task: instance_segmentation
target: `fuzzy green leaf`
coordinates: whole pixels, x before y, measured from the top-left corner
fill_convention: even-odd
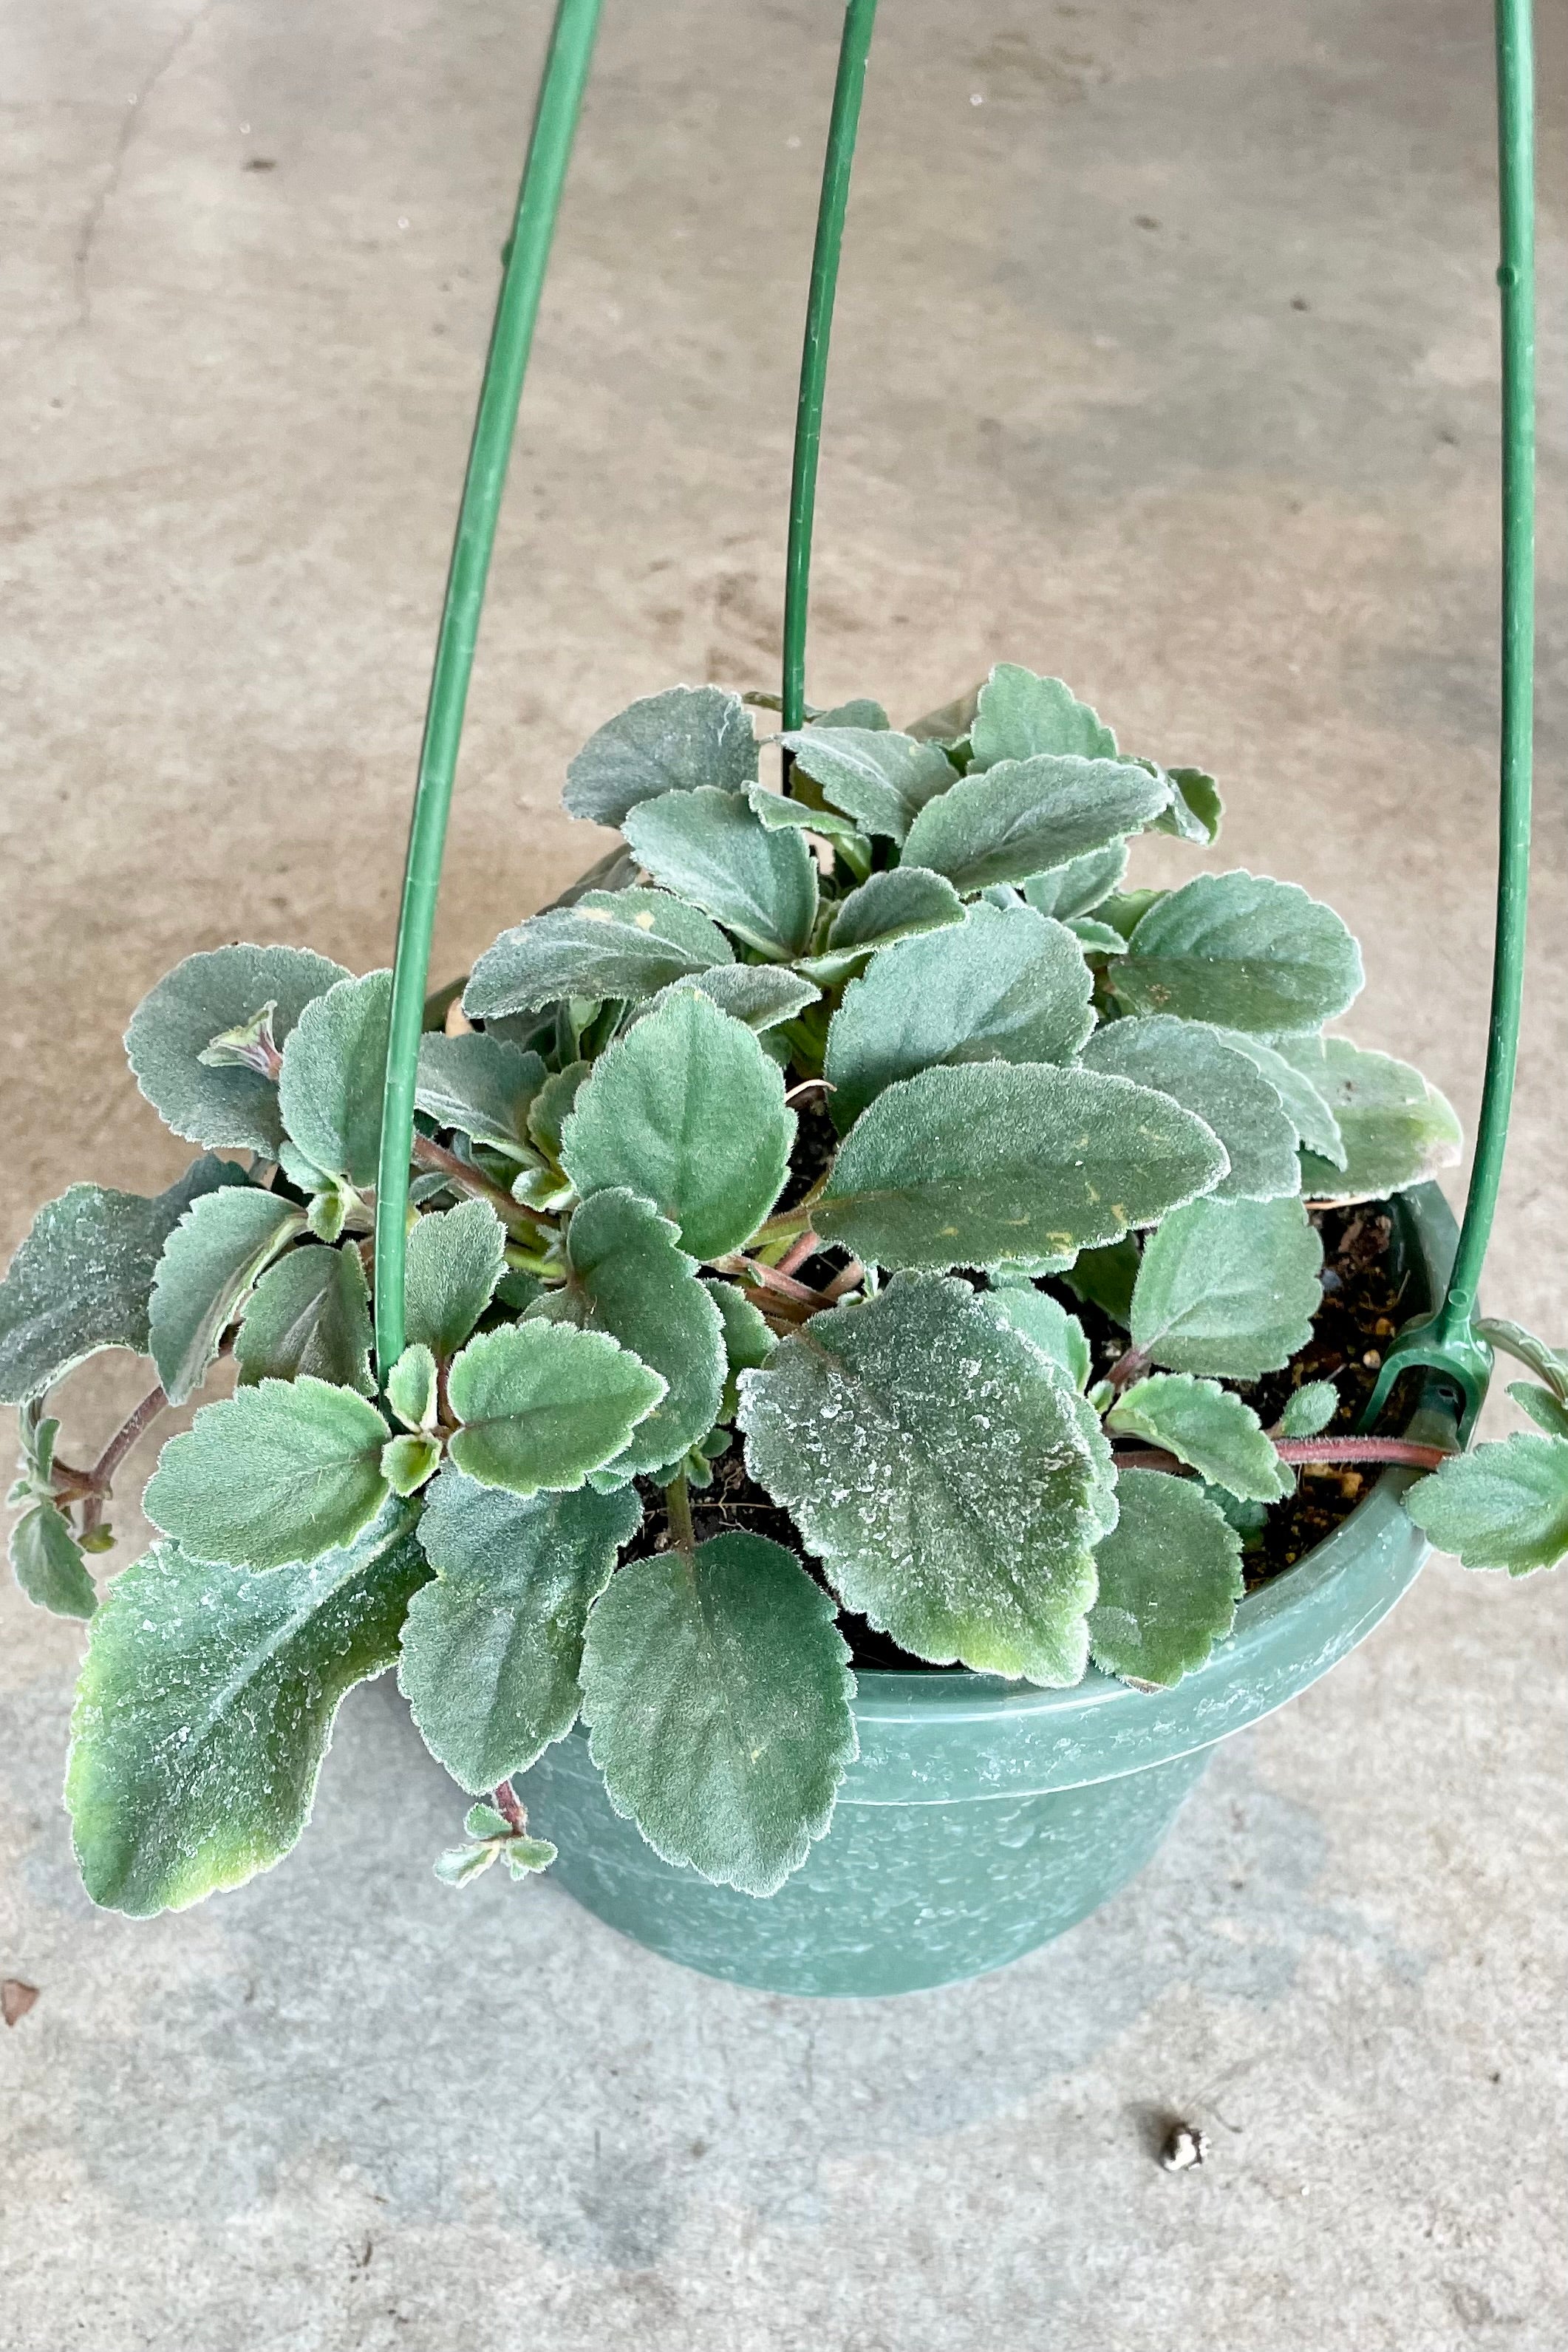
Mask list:
[[[1165,1013],[1268,1036],[1310,1031],[1344,1011],[1363,984],[1360,950],[1337,913],[1297,886],[1241,871],[1201,875],[1150,907],[1131,933],[1128,955],[1112,965],[1109,980],[1120,1002],[1134,1012]]]
[[[292,1383],[269,1379],[198,1412],[191,1429],[167,1441],[142,1501],[149,1518],[195,1559],[261,1570],[314,1559],[331,1549],[352,1545],[381,1510],[386,1491],[379,1457],[390,1432],[374,1406],[357,1392],[305,1375]]]
[[[405,1260],[405,1336],[410,1342],[422,1342],[439,1360],[448,1359],[461,1347],[489,1305],[505,1268],[505,1233],[498,1216],[485,1201],[468,1201],[447,1212],[422,1213],[408,1234]]]
[[[667,1391],[609,1467],[633,1476],[672,1465],[708,1432],[718,1415],[727,1364],[719,1307],[696,1275],[696,1261],[679,1248],[674,1226],[647,1201],[623,1187],[595,1193],[574,1212],[567,1232],[570,1282],[536,1308],[585,1329],[603,1330],[662,1377]]]
[[[1336,1037],[1280,1040],[1279,1049],[1328,1105],[1342,1139],[1344,1159],[1339,1166],[1308,1150],[1301,1154],[1303,1189],[1310,1198],[1345,1202],[1379,1198],[1427,1180],[1461,1159],[1463,1138],[1458,1118],[1446,1097],[1409,1065]]]
[[[574,1106],[577,1095],[590,1074],[591,1064],[579,1059],[552,1074],[545,1082],[530,1110],[528,1119],[529,1135],[538,1149],[556,1164],[560,1163],[563,1126]]]
[[[776,1336],[756,1307],[736,1284],[706,1276],[702,1281],[721,1313],[727,1363],[727,1371],[718,1418],[731,1422],[738,1408],[738,1383],[740,1372],[766,1363],[776,1344]]]
[[[1436,1545],[1472,1569],[1505,1570],[1513,1577],[1556,1565],[1568,1551],[1568,1437],[1517,1433],[1445,1462],[1436,1472],[1417,1481],[1405,1496],[1405,1510]]]
[[[547,1076],[542,1057],[492,1034],[476,1032],[452,1036],[432,1032],[420,1038],[416,1108],[443,1127],[458,1130],[474,1142],[520,1160],[529,1150],[527,1115]]]
[[[112,1585],[96,1616],[76,1702],[67,1793],[83,1880],[93,1901],[138,1917],[186,1906],[210,1893],[241,1884],[287,1853],[307,1822],[337,1706],[349,1687],[392,1664],[408,1597],[428,1575],[406,1506],[392,1503],[353,1548],[263,1575],[234,1575],[188,1559],[175,1544],[158,1544]]]
[[[615,1577],[589,1616],[582,1667],[583,1713],[590,1729],[590,1751],[613,1805],[667,1862],[693,1866],[708,1878],[759,1897],[774,1892],[828,1828],[838,1787],[857,1750],[847,1645],[836,1628],[834,1604],[788,1551],[761,1537],[726,1532],[686,1554],[668,1553],[637,1561]]]
[[[0,1285],[0,1402],[19,1404],[41,1394],[94,1353],[111,1347],[148,1352],[151,1291],[159,1259],[170,1234],[195,1201],[224,1186],[244,1186],[244,1173],[232,1163],[204,1155],[162,1194],[150,1198],[88,1183],[75,1185],[39,1210]]]
[[[488,1871],[500,1857],[500,1848],[498,1843],[489,1841],[445,1850],[433,1864],[434,1874],[442,1884],[454,1887],[462,1887]]]
[[[732,960],[729,942],[708,917],[667,890],[632,887],[619,892],[590,892],[570,908],[542,913],[506,932],[479,958],[464,994],[464,1011],[472,1018],[490,1018],[535,1010],[563,998],[637,1000],[654,995],[670,982]],[[725,794],[725,805],[744,810],[744,804]]]
[[[434,1475],[442,1462],[441,1440],[426,1432],[400,1433],[387,1440],[380,1457],[383,1476],[394,1496],[411,1497]]]
[[[695,688],[679,687],[636,701],[596,730],[568,767],[563,800],[570,814],[605,825],[619,825],[635,806],[663,793],[709,786],[742,793],[758,773],[758,747],[748,713],[739,697],[711,685]]]
[[[457,1465],[480,1483],[526,1496],[542,1489],[563,1491],[581,1487],[586,1475],[622,1452],[634,1428],[652,1412],[665,1393],[665,1381],[605,1334],[531,1321],[500,1328],[472,1340],[451,1366],[447,1391],[452,1409],[463,1424],[450,1440],[448,1453]]]
[[[977,686],[911,722],[907,730],[915,740],[955,744],[965,742],[976,714],[983,686]]]
[[[1245,1381],[1282,1368],[1310,1337],[1312,1317],[1321,1303],[1321,1242],[1299,1199],[1259,1202],[1201,1200],[1179,1209],[1163,1222],[1144,1245],[1131,1304],[1131,1337],[1141,1352],[1169,1370]]]
[[[1173,791],[1171,804],[1155,822],[1153,829],[1196,844],[1210,845],[1218,837],[1223,816],[1223,803],[1215,779],[1203,771],[1190,768],[1163,770]]]
[[[438,1404],[438,1372],[436,1360],[428,1346],[418,1341],[405,1348],[389,1374],[386,1386],[387,1401],[395,1415],[409,1432],[428,1432],[436,1426]]]
[[[784,749],[793,753],[799,770],[819,786],[826,799],[853,819],[863,833],[903,842],[916,815],[929,802],[952,786],[957,773],[940,748],[892,730],[826,726],[820,723],[779,738]]]
[[[653,1001],[655,1010],[678,991],[699,991],[722,1011],[759,1034],[789,1021],[819,997],[819,990],[812,980],[773,965],[732,963],[721,965],[675,983]]]
[[[1040,913],[1065,922],[1089,914],[1108,897],[1118,890],[1128,868],[1129,852],[1125,841],[1118,841],[1048,870],[1026,877],[1022,886],[1025,900]]]
[[[1266,1200],[1294,1195],[1301,1188],[1295,1123],[1282,1105],[1279,1094],[1248,1056],[1230,1046],[1207,1024],[1158,1014],[1111,1022],[1091,1035],[1083,1052],[1083,1066],[1127,1077],[1166,1094],[1200,1118],[1214,1130],[1229,1156],[1230,1169],[1214,1189],[1214,1197]]]
[[[642,865],[667,888],[692,901],[764,956],[783,960],[803,951],[810,939],[817,910],[816,866],[803,835],[794,831],[768,831],[742,797],[706,787],[700,791],[668,793],[633,811],[625,823],[626,836]],[[703,961],[710,965],[723,960],[712,954]]]
[[[1551,1436],[1568,1439],[1568,1405],[1552,1391],[1530,1382],[1515,1381],[1508,1385],[1507,1393],[1536,1423],[1538,1427]]]
[[[1331,1379],[1307,1382],[1287,1401],[1279,1416],[1279,1434],[1289,1440],[1313,1436],[1328,1427],[1339,1408],[1339,1393]]]
[[[1067,927],[1071,932],[1086,956],[1096,954],[1119,955],[1125,952],[1125,942],[1111,926],[1094,918],[1079,916],[1068,919]]]
[[[791,1512],[844,1602],[916,1656],[1053,1685],[1076,1683],[1087,1659],[1085,1613],[1095,1595],[1091,1548],[1114,1519],[1108,1448],[1094,1413],[1036,1346],[991,1315],[968,1286],[948,1277],[900,1275],[872,1300],[815,1316],[801,1337],[783,1339],[764,1369],[742,1376],[741,1412],[749,1472]]]
[[[1141,1260],[1140,1245],[1131,1234],[1117,1243],[1080,1253],[1063,1275],[1067,1285],[1083,1301],[1097,1307],[1124,1330],[1130,1322],[1132,1294]]]
[[[983,1265],[1036,1256],[1057,1257],[1118,1238],[1129,1226],[1148,1224],[1213,1184],[1225,1169],[1224,1151],[1206,1126],[1167,1098],[1125,1080],[1079,1070],[993,1062],[932,1069],[888,1088],[862,1116],[844,1144],[812,1219],[816,1233],[871,1263],[889,1266]]]
[[[256,1150],[275,1158],[283,1132],[275,1078],[240,1063],[205,1065],[199,1057],[221,1034],[247,1025],[270,1003],[272,1039],[281,1047],[307,1005],[349,975],[342,966],[304,950],[238,944],[192,955],[176,966],[143,998],[132,1016],[124,1040],[130,1065],[143,1095],[175,1133],[211,1148]]]
[[[826,954],[808,960],[805,968],[820,977],[835,979],[871,952],[913,936],[963,922],[964,906],[949,880],[918,866],[903,865],[871,876],[840,903],[826,933]]]
[[[1004,761],[1027,760],[1041,754],[1068,755],[1104,761],[1117,758],[1116,738],[1089,707],[1079,701],[1060,678],[1039,676],[1012,663],[995,665],[979,693],[974,717],[969,731],[973,768],[985,771]]]
[[[1345,1165],[1345,1146],[1338,1123],[1327,1102],[1308,1078],[1279,1050],[1259,1038],[1236,1030],[1217,1026],[1214,1033],[1235,1050],[1247,1055],[1260,1074],[1277,1092],[1300,1141],[1341,1170]],[[1306,1046],[1314,1041],[1301,1040]]]
[[[849,856],[858,856],[868,865],[871,846],[868,839],[852,821],[831,809],[812,804],[758,785],[749,789],[747,803],[767,831],[791,830],[812,833],[837,845],[844,845]]]
[[[884,707],[871,698],[852,698],[845,703],[808,714],[811,724],[829,728],[840,727],[880,730],[889,728],[890,721]]]
[[[149,1346],[170,1402],[182,1403],[204,1380],[226,1329],[269,1262],[305,1228],[304,1213],[279,1195],[243,1186],[225,1186],[196,1200],[170,1234],[158,1263],[150,1300]]]
[[[1094,1662],[1104,1671],[1141,1685],[1167,1688],[1206,1660],[1215,1641],[1228,1635],[1244,1587],[1240,1538],[1218,1508],[1191,1484],[1177,1476],[1156,1471],[1127,1471],[1118,1479],[1119,1522],[1098,1549],[1099,1598],[1088,1619]]]
[[[284,1046],[278,1096],[289,1137],[317,1168],[358,1186],[374,1183],[377,1172],[392,987],[391,972],[383,971],[340,982],[307,1006]]]
[[[767,1215],[783,1184],[795,1130],[795,1115],[785,1107],[784,1076],[747,1027],[716,1009],[702,994],[678,992],[598,1058],[562,1134],[563,1166],[583,1200],[600,1191],[625,1187],[647,1199],[677,1226],[684,1248],[702,1261],[722,1255],[745,1242]]]
[[[1026,760],[1010,760],[967,777],[925,808],[911,825],[904,848],[907,860],[946,875],[962,892],[974,891],[997,883],[1023,883],[1037,874],[1106,846],[1142,828],[1164,806],[1170,788],[1132,763],[1044,754]]]
[[[25,1511],[10,1529],[9,1556],[18,1586],[31,1602],[55,1614],[79,1619],[90,1619],[98,1606],[97,1591],[68,1519],[53,1502],[42,1499]]]
[[[882,950],[862,979],[851,982],[829,1028],[825,1074],[836,1090],[830,1099],[832,1118],[842,1133],[889,1085],[939,1065],[997,1060],[1032,1064],[1066,1063],[1079,1051],[1093,1025],[1090,975],[1076,943],[1064,927],[1026,907],[979,904],[961,922]]]
[[[608,1582],[619,1550],[640,1524],[641,1502],[630,1489],[603,1496],[591,1490],[528,1498],[479,1485],[448,1465],[430,1490],[420,1523],[420,1540],[437,1577],[412,1602],[404,1633],[398,1681],[427,1747],[464,1789],[478,1793],[527,1769],[548,1745],[565,1736],[577,1717],[584,1629],[589,1608]]]
[[[365,1275],[358,1251],[349,1246],[297,1248],[264,1274],[245,1306],[236,1342],[242,1385],[254,1385],[268,1378],[292,1381],[305,1374],[370,1395],[375,1391],[370,1363],[373,1337]]]
[[[1273,1502],[1291,1493],[1294,1481],[1251,1407],[1213,1381],[1177,1373],[1152,1375],[1126,1388],[1106,1418],[1106,1428],[1117,1434],[1144,1439],[1195,1469],[1206,1481],[1246,1501]]]
[[[1055,1297],[1026,1282],[1004,1284],[980,1294],[980,1304],[993,1318],[1028,1339],[1066,1372],[1075,1389],[1081,1391],[1088,1387],[1091,1365],[1090,1348],[1081,1324]]]

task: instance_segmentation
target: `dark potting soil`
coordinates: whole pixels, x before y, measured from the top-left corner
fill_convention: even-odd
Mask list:
[[[1330,1378],[1339,1389],[1340,1406],[1328,1433],[1351,1433],[1371,1393],[1387,1343],[1419,1302],[1407,1302],[1390,1252],[1394,1220],[1382,1203],[1310,1212],[1324,1244],[1323,1293],[1308,1347],[1282,1371],[1238,1390],[1267,1426],[1273,1425],[1296,1388]],[[1248,1591],[1283,1572],[1333,1531],[1364,1497],[1382,1472],[1372,1466],[1302,1465],[1295,1495],[1268,1509],[1262,1528],[1244,1538],[1243,1570]],[[763,1535],[795,1553],[819,1581],[825,1581],[818,1563],[807,1553],[793,1520],[747,1474],[740,1438],[714,1465],[710,1486],[690,1492],[694,1527],[699,1541],[732,1529]],[[841,1611],[840,1622],[857,1666],[942,1672],[910,1657],[863,1619]],[[1076,1297],[1063,1283],[1047,1284],[1079,1318],[1091,1344],[1095,1380],[1126,1349],[1126,1334],[1098,1308]],[[805,1167],[793,1180],[797,1198],[816,1179],[832,1149],[832,1129],[825,1115],[802,1105]],[[665,1548],[663,1505],[658,1486],[639,1480],[647,1512],[632,1558]],[[1384,1423],[1391,1430],[1401,1426],[1413,1401],[1396,1395]],[[818,1165],[811,1165],[811,1145],[823,1151]]]

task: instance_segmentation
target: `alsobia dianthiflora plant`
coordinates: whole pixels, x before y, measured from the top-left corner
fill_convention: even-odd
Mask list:
[[[625,836],[595,877],[496,941],[421,1053],[406,1267],[406,1352],[377,1391],[368,1272],[391,982],[292,948],[236,945],[190,956],[134,1012],[126,1045],[142,1092],[203,1155],[154,1199],[79,1183],[41,1211],[0,1288],[0,1395],[22,1407],[16,1573],[35,1601],[91,1620],[67,1787],[84,1881],[96,1900],[136,1914],[184,1905],[273,1864],[300,1834],[342,1696],[393,1664],[427,1746],[476,1802],[442,1875],[547,1864],[512,1782],[582,1716],[611,1801],[665,1857],[759,1896],[775,1889],[825,1832],[856,1743],[840,1602],[915,1659],[1062,1686],[1095,1664],[1141,1687],[1173,1684],[1227,1633],[1242,1588],[1240,1526],[1288,1493],[1337,1401],[1317,1382],[1268,1431],[1238,1389],[1286,1366],[1310,1337],[1322,1249],[1306,1204],[1383,1198],[1458,1157],[1451,1108],[1410,1066],[1328,1034],[1363,984],[1358,947],[1336,914],[1296,887],[1241,871],[1202,874],[1174,890],[1127,888],[1128,842],[1145,829],[1212,841],[1220,801],[1207,774],[1131,756],[1060,681],[1002,665],[976,694],[900,733],[870,701],[826,712],[782,740],[783,791],[763,787],[752,719],[734,694],[684,687],[638,702],[597,731],[568,771],[567,808]],[[1568,1362],[1511,1325],[1492,1326],[1536,1377],[1515,1391],[1541,1430],[1447,1460],[1407,1496],[1417,1522],[1472,1565],[1534,1569],[1568,1546]],[[99,1600],[90,1573],[115,1466],[164,1404],[182,1405],[229,1358],[238,1384],[165,1443],[143,1504],[163,1538]],[[159,1383],[89,1468],[61,1460],[47,1392],[104,1348],[150,1355]],[[794,1520],[801,1552],[751,1532],[695,1533],[692,1508],[738,1432],[749,1475]],[[1089,1346],[1051,1277],[1125,1328],[1121,1360],[1091,1387]]]

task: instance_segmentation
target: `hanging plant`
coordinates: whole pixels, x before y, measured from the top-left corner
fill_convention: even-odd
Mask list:
[[[81,1183],[42,1210],[0,1289],[0,1394],[23,1407],[24,1462],[11,1557],[33,1600],[92,1622],[67,1785],[83,1877],[95,1900],[139,1914],[186,1904],[278,1860],[302,1829],[339,1699],[394,1664],[426,1744],[478,1803],[442,1875],[547,1865],[511,1784],[583,1715],[609,1798],[663,1857],[759,1896],[774,1891],[826,1832],[856,1743],[846,1611],[912,1660],[1065,1687],[1094,1664],[1145,1691],[1173,1685],[1226,1637],[1243,1586],[1244,1547],[1311,1464],[1423,1465],[1405,1507],[1468,1565],[1528,1571],[1568,1549],[1568,1363],[1510,1324],[1484,1328],[1535,1375],[1515,1391],[1542,1428],[1461,1457],[1412,1438],[1321,1434],[1342,1399],[1313,1381],[1267,1427],[1251,1398],[1307,1348],[1322,1298],[1321,1208],[1386,1198],[1459,1157],[1450,1106],[1410,1066],[1326,1034],[1363,985],[1358,947],[1336,914],[1296,887],[1237,870],[1163,890],[1128,887],[1129,843],[1150,829],[1207,844],[1221,814],[1210,777],[1131,755],[1060,681],[1002,665],[974,697],[902,732],[861,702],[784,733],[786,790],[759,782],[757,738],[740,698],[708,687],[650,697],[599,730],[568,771],[566,805],[624,835],[605,881],[505,932],[475,965],[458,1021],[420,1045],[401,1355],[377,1391],[369,1273],[391,984],[297,949],[233,946],[187,958],[135,1010],[126,1045],[141,1091],[203,1155],[155,1200]],[[164,1538],[99,1601],[91,1578],[117,1466],[135,1437],[231,1359],[237,1385],[163,1445],[143,1507]],[[159,1383],[90,1468],[62,1462],[47,1400],[75,1366],[106,1347],[151,1357]],[[750,1486],[790,1525],[786,1544],[703,1511],[716,1468],[739,1445]],[[1121,1335],[1098,1379],[1083,1317]]]

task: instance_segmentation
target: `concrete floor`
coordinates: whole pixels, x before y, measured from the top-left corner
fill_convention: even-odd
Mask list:
[[[40,1990],[0,2046],[6,2212],[0,2339],[6,2351],[416,2352],[1162,2352],[1189,2343],[1247,2352],[1562,2352],[1564,2284],[1563,1582],[1509,1589],[1436,1561],[1392,1623],[1322,1685],[1226,1751],[1150,1873],[1056,1948],[970,1989],[849,2009],[770,1999],[689,1977],[616,1939],[551,1887],[445,1893],[428,1869],[461,1810],[383,1682],[350,1700],[307,1839],[284,1869],[190,1916],[140,1925],[91,1911],[74,1880],[58,1791],[79,1632],[3,1595],[0,1970]],[[1494,251],[1489,30],[1481,0],[1060,5],[889,0],[869,90],[827,417],[811,692],[876,692],[904,716],[963,688],[997,656],[1061,671],[1130,738],[1215,768],[1232,807],[1220,864],[1262,865],[1333,898],[1367,944],[1359,1037],[1415,1057],[1473,1115],[1483,1043],[1495,717]],[[125,1078],[117,1036],[141,992],[182,953],[236,936],[305,940],[360,968],[386,961],[433,627],[500,247],[547,14],[543,2],[0,0],[7,61],[4,184],[7,731],[0,1244],[74,1175],[151,1188],[182,1160]],[[611,0],[528,395],[459,786],[437,962],[452,971],[596,852],[555,804],[564,758],[624,700],[677,679],[771,680],[799,318],[837,12],[828,0]],[[1492,1299],[1561,1335],[1565,682],[1563,247],[1568,9],[1542,7],[1544,380],[1542,796],[1532,1004]],[[1175,2106],[1208,2126],[1208,2167],[1172,2179],[1151,2160],[1155,2117]],[[72,1425],[100,1431],[137,1370],[110,1365],[88,1384]]]

